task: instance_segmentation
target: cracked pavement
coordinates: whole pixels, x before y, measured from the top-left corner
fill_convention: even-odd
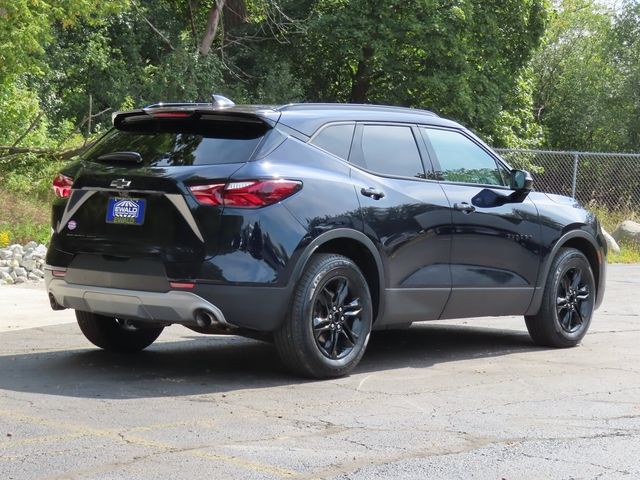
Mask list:
[[[471,478],[486,479],[567,479],[640,478],[640,265],[614,265],[609,268],[605,302],[595,315],[590,332],[579,347],[565,350],[542,349],[531,344],[521,317],[470,319],[417,324],[407,330],[374,333],[362,363],[350,377],[328,381],[304,381],[285,373],[271,344],[236,337],[202,336],[179,327],[168,328],[154,345],[139,355],[113,355],[91,347],[75,325],[72,311],[50,312],[43,288],[0,287],[0,479],[179,479],[208,478],[275,479]]]

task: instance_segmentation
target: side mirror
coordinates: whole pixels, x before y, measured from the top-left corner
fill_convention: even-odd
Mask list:
[[[517,170],[515,169],[511,171],[510,178],[510,188],[515,191],[510,195],[510,199],[515,202],[523,202],[533,187],[533,180],[530,173],[524,170]]]
[[[533,184],[533,180],[529,172],[522,170],[512,170],[510,176],[510,189],[520,192],[531,192]]]

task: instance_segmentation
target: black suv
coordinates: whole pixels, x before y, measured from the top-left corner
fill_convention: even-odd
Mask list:
[[[418,321],[494,315],[524,315],[530,335],[537,344],[558,347],[575,346],[584,336],[604,294],[606,246],[597,218],[569,198],[532,191],[532,179],[526,171],[512,169],[490,148],[462,126],[427,111],[374,105],[294,104],[276,107],[238,106],[218,96],[213,104],[161,104],[113,115],[114,128],[54,179],[53,234],[47,257],[46,284],[53,309],[74,308],[81,331],[94,344],[106,350],[138,351],[150,345],[167,325],[180,324],[201,333],[224,333],[271,339],[287,367],[313,378],[347,375],[363,357],[371,330],[397,328]]]

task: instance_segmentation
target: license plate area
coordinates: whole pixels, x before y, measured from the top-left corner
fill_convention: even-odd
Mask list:
[[[142,225],[144,221],[146,210],[146,200],[142,199],[126,197],[110,197],[108,200],[106,218],[106,223],[114,224],[133,225]]]

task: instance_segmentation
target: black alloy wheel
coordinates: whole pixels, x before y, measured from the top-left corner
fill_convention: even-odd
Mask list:
[[[344,277],[335,277],[327,282],[316,298],[313,311],[312,326],[317,347],[326,357],[334,360],[343,358],[351,353],[363,331],[364,327],[361,317],[362,310],[361,299],[355,295],[350,286],[348,278]]]
[[[585,317],[589,317],[592,307],[592,303],[590,298],[591,294],[588,283],[583,281],[583,274],[581,269],[576,267],[566,271],[558,285],[558,291],[556,303],[557,307],[557,316],[562,329],[566,332],[572,334],[579,330],[584,323]]]
[[[595,303],[596,292],[594,275],[590,264],[582,252],[573,248],[562,248],[552,262],[543,294],[542,302],[539,312],[535,315],[525,316],[526,326],[534,342],[540,345],[555,347],[569,347],[577,345],[587,332],[590,325]]]
[[[364,354],[371,331],[373,312],[370,293],[367,282],[357,265],[350,259],[344,256],[335,254],[315,254],[309,261],[302,276],[297,284],[290,310],[282,326],[274,335],[275,345],[284,364],[292,371],[314,378],[330,378],[346,375],[358,364]]]

